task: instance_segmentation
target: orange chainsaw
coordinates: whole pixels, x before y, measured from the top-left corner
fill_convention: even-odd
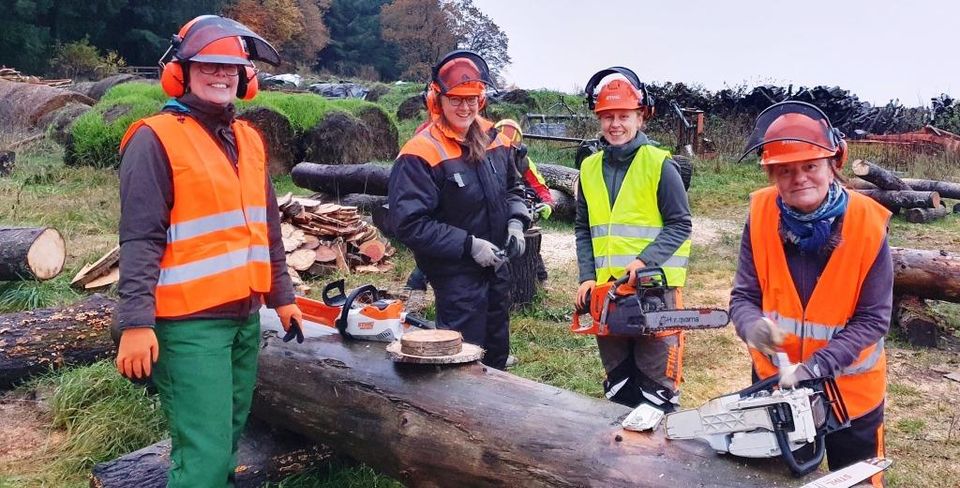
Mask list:
[[[585,310],[575,310],[571,331],[578,334],[628,336],[648,335],[671,330],[694,330],[720,328],[727,325],[729,318],[727,311],[713,308],[673,308],[673,297],[667,285],[666,275],[661,267],[649,267],[636,270],[638,287],[627,285],[629,274],[615,281],[596,285],[586,300]],[[590,315],[590,324],[581,324],[581,315]]]
[[[379,290],[371,284],[362,285],[346,294],[343,279],[327,284],[322,293],[322,301],[296,296],[296,302],[306,320],[336,329],[345,337],[352,339],[392,342],[413,328],[435,329],[434,323],[406,313],[404,301],[393,299],[381,299]]]

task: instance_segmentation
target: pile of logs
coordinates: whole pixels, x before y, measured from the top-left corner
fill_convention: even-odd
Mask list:
[[[874,163],[864,160],[855,160],[852,165],[853,173],[859,177],[848,182],[849,186],[879,202],[896,214],[903,212],[905,219],[912,223],[927,223],[944,217],[950,212],[942,198],[960,199],[960,183],[955,183],[932,180],[914,179],[901,179],[892,172]],[[952,207],[952,212],[960,212],[960,203]]]
[[[0,79],[8,81],[37,84],[41,84],[53,87],[64,87],[72,84],[72,79],[44,79],[34,76],[24,75],[15,69],[12,68],[0,67]]]
[[[343,274],[358,273],[384,273],[393,270],[393,264],[388,260],[395,252],[394,248],[382,238],[377,227],[361,219],[358,208],[330,203],[323,203],[319,200],[293,197],[289,194],[277,200],[283,216],[281,226],[282,239],[287,258],[288,270],[296,285],[302,286],[300,271],[316,276],[338,272]]]

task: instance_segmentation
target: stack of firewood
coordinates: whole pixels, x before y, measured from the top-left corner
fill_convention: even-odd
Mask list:
[[[393,265],[388,259],[396,250],[382,238],[378,229],[362,219],[357,207],[326,203],[313,199],[293,197],[289,194],[277,200],[283,216],[281,228],[284,247],[287,254],[287,266],[295,284],[302,285],[299,272],[317,276],[338,272],[343,274],[356,273],[383,273],[393,270]]]
[[[879,202],[896,214],[903,212],[905,219],[912,223],[926,223],[945,217],[950,211],[942,198],[960,199],[960,183],[956,183],[932,180],[900,178],[892,172],[874,163],[864,160],[857,160],[852,163],[853,173],[860,178],[851,179],[849,186]],[[960,204],[953,206],[952,212],[960,212]]]
[[[8,81],[20,82],[38,84],[42,84],[53,87],[62,87],[70,85],[73,83],[71,79],[43,79],[33,76],[24,75],[15,69],[12,68],[0,67],[0,79]]]

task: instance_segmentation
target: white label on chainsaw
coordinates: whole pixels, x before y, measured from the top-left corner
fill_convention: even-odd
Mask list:
[[[874,458],[874,459],[859,462],[842,469],[829,474],[802,486],[801,488],[849,488],[859,483],[884,470],[892,464],[891,460]]]

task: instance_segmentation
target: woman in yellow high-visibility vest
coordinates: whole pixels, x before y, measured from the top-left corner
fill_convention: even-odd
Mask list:
[[[641,130],[645,120],[653,115],[653,101],[635,74],[626,68],[614,67],[596,73],[586,85],[587,101],[598,117],[605,145],[603,150],[585,159],[581,165],[575,229],[580,283],[576,299],[578,309],[582,309],[594,286],[631,273],[631,282],[635,281],[635,270],[655,266],[663,268],[672,291],[668,299],[679,305],[679,288],[685,284],[687,260],[690,252],[691,213],[678,167],[668,152],[653,146]],[[606,374],[604,390],[610,400],[630,406],[646,403],[666,412],[672,411],[678,405],[684,338],[682,331],[672,331],[641,338],[597,336],[598,348]]]

